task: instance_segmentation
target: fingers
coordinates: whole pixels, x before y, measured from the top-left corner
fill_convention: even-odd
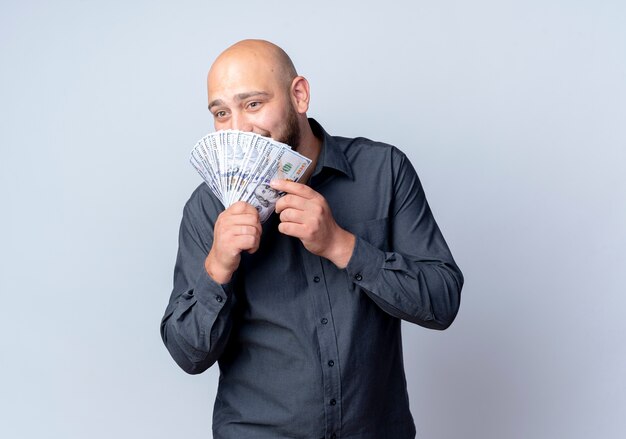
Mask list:
[[[278,226],[278,231],[286,235],[301,239],[305,238],[305,225],[291,222],[281,222]]]
[[[208,274],[216,281],[220,283],[228,282],[239,265],[241,259],[240,252],[245,251],[252,253],[256,252],[259,248],[262,229],[257,210],[249,204],[244,202],[237,202],[225,209],[218,217],[214,226],[213,244],[205,261],[205,268]]]
[[[249,233],[245,231],[247,230],[250,232],[250,227],[256,229],[260,233],[262,229],[259,219],[258,214],[232,214],[230,215],[224,215],[218,219],[220,228],[227,228],[232,229],[233,233],[239,235]]]
[[[227,267],[235,267],[238,265],[239,253],[243,251],[255,252],[259,247],[262,228],[257,210],[248,203],[239,202],[232,205],[220,214],[217,219],[214,228],[214,237],[212,250],[216,256],[217,260]]]
[[[236,202],[219,215],[216,225],[217,227],[219,222],[219,229],[228,228],[232,234],[239,235],[255,233],[251,228],[256,229],[256,233],[260,234],[262,230],[258,212],[254,207],[247,203],[243,202]]]
[[[282,223],[288,222],[302,224],[306,222],[307,216],[306,211],[290,208],[281,211],[279,217]]]
[[[308,204],[309,199],[296,195],[288,194],[279,199],[276,204],[275,208],[276,212],[280,214],[284,209],[290,208],[300,210],[306,210],[309,203]]]
[[[283,180],[277,179],[270,181],[270,186],[275,189],[284,192],[291,194],[297,195],[301,197],[309,199],[315,198],[319,195],[313,189],[306,185],[287,180],[281,179]]]
[[[254,235],[235,235],[231,239],[232,246],[237,250],[236,254],[242,251],[246,251],[250,253],[254,253],[258,250],[260,242],[260,236]]]
[[[243,201],[239,201],[234,203],[230,206],[224,211],[232,214],[255,214],[258,216],[257,210],[250,204]]]

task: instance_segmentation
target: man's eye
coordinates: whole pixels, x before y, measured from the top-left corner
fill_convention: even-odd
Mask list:
[[[251,102],[248,104],[248,108],[254,109],[259,107],[261,103],[259,102],[253,101],[255,102]]]
[[[218,111],[215,113],[215,117],[218,118],[224,117],[226,114],[226,112],[224,111]]]

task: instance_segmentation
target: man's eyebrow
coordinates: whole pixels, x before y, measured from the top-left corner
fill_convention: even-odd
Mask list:
[[[250,92],[241,93],[236,95],[235,94],[235,99],[239,101],[241,101],[249,98],[255,96],[262,96],[266,97],[270,96],[270,94],[266,92],[262,91],[252,91]]]
[[[216,99],[209,103],[208,108],[210,111],[211,109],[211,108],[215,106],[222,105],[224,104],[222,100],[218,99]]]
[[[237,101],[242,101],[251,97],[258,96],[266,97],[270,97],[271,95],[270,93],[262,91],[250,91],[252,92],[247,92],[236,94],[234,98]],[[224,102],[220,99],[216,99],[209,103],[208,109],[211,110],[211,108],[215,106],[224,105]]]

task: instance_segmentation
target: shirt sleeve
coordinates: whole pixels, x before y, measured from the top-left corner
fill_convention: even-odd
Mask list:
[[[394,148],[393,163],[393,198],[388,219],[387,238],[390,244],[388,251],[381,250],[363,237],[357,235],[354,250],[346,269],[353,283],[359,287],[382,309],[393,316],[433,329],[446,329],[454,320],[458,311],[463,280],[463,275],[455,262],[430,210],[421,184],[413,167],[404,154]]]
[[[231,312],[235,298],[233,291],[234,278],[229,284],[218,284],[208,274],[204,266],[204,262],[212,244],[213,236],[213,224],[222,207],[215,199],[202,203],[202,190],[198,189],[185,206],[179,232],[179,245],[174,272],[174,286],[160,328],[162,338],[171,355],[180,367],[188,373],[195,374],[203,372],[216,362],[224,349],[232,327]]]

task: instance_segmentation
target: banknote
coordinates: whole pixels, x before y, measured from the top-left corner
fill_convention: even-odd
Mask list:
[[[276,202],[283,194],[271,188],[268,183],[274,179],[287,179],[298,182],[312,161],[295,151],[288,145],[254,133],[235,130],[221,130],[205,136],[196,143],[190,154],[190,162],[222,204],[227,207],[238,201],[248,202],[258,210],[261,222],[266,221],[274,210]]]

